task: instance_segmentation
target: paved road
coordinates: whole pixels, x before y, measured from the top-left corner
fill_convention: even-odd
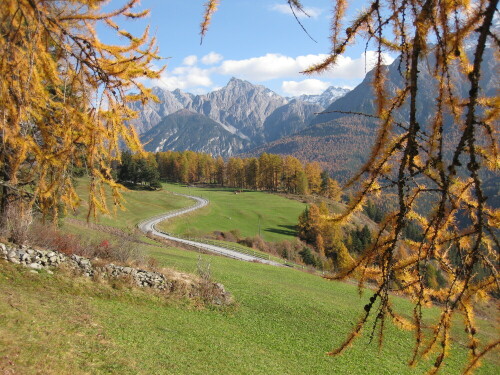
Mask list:
[[[189,245],[201,249],[239,260],[264,263],[276,266],[283,266],[282,264],[269,260],[262,259],[251,255],[241,253],[221,247],[202,243],[194,241],[176,237],[172,235],[156,230],[155,225],[162,221],[188,213],[208,205],[209,201],[203,198],[195,196],[180,194],[176,194],[195,200],[196,204],[188,208],[183,209],[170,212],[147,219],[138,224],[139,229],[145,233],[149,233],[150,232],[156,236],[161,237],[176,242]]]

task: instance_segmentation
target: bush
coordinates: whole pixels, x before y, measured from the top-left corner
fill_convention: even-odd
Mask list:
[[[3,214],[1,222],[1,235],[14,243],[21,245],[25,243],[28,238],[29,228],[33,220],[32,210],[20,203],[10,202]]]
[[[275,244],[270,242],[266,242],[262,237],[258,236],[253,236],[255,237],[248,237],[243,239],[237,242],[239,243],[257,250],[270,254],[275,255],[279,255],[278,251],[276,250],[276,246]]]
[[[294,249],[291,242],[289,241],[285,240],[280,243],[277,244],[278,250],[279,255],[283,258],[289,260],[294,258]]]
[[[214,298],[213,291],[214,293],[211,271],[211,263],[205,260],[203,260],[201,256],[198,256],[197,269],[197,273],[201,280],[200,279],[199,289],[200,297],[203,301],[203,302],[207,303],[211,302]]]
[[[322,263],[320,259],[318,259],[318,257],[313,254],[309,247],[304,247],[299,253],[301,256],[303,261],[306,265],[310,265],[314,267],[320,268],[322,267]]]
[[[64,233],[58,230],[56,226],[43,224],[39,222],[34,222],[29,230],[28,241],[31,245],[36,245],[43,248],[49,249],[63,253],[67,255],[76,254],[76,255],[87,256],[91,251],[89,247],[91,247],[90,241],[84,241],[75,235]]]
[[[162,188],[162,185],[160,181],[158,180],[156,180],[150,183],[150,188],[156,190],[158,190]]]
[[[124,263],[134,262],[139,264],[143,264],[147,261],[143,253],[138,249],[136,244],[132,242],[122,238],[112,241],[106,240],[94,241],[60,231],[57,227],[36,222],[30,227],[28,236],[28,242],[33,245],[63,253],[69,255],[73,254],[90,258],[97,258]]]
[[[241,233],[239,229],[234,229],[230,231],[231,234],[236,240],[237,243],[241,238]]]
[[[231,242],[239,242],[241,236],[239,230],[232,230],[228,232],[220,231],[215,231],[213,232],[213,236],[218,240],[226,241]]]
[[[94,257],[112,260],[120,262],[125,263],[132,261],[139,263],[145,263],[145,258],[142,252],[137,249],[137,245],[129,241],[123,239],[119,239],[116,243],[112,243],[107,240],[103,240],[94,248],[94,252],[91,257]]]

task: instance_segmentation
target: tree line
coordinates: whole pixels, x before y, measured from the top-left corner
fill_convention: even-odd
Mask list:
[[[304,163],[295,157],[264,153],[257,157],[242,158],[238,157],[231,157],[225,161],[222,157],[214,157],[208,154],[191,151],[171,151],[141,154],[133,154],[125,150],[122,155],[120,164],[116,168],[119,181],[137,184],[147,184],[154,188],[159,187],[159,179],[175,182],[188,184],[199,183],[235,188],[259,190],[297,194],[315,194],[324,196],[334,200],[339,200],[342,194],[339,184],[322,168],[318,162]]]
[[[366,224],[362,228],[346,226],[327,219],[331,214],[325,201],[318,205],[314,204],[309,205],[299,217],[297,229],[299,238],[313,248],[314,252],[311,257],[314,261],[310,265],[316,265],[320,263],[319,260],[323,260],[323,269],[335,270],[341,272],[354,264],[354,257],[358,257],[372,244],[372,237],[371,232]],[[303,260],[307,263],[307,259]]]

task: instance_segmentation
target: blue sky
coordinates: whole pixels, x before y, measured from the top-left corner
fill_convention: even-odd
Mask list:
[[[197,94],[223,87],[232,76],[267,86],[281,95],[292,96],[303,94],[319,94],[329,86],[353,87],[360,83],[370,65],[371,51],[364,55],[365,45],[361,44],[350,48],[334,69],[322,75],[305,76],[299,72],[319,60],[330,51],[329,37],[330,20],[333,4],[332,0],[302,0],[310,17],[300,17],[301,21],[315,41],[311,40],[296,21],[284,0],[223,0],[213,18],[210,28],[201,45],[199,32],[205,0],[142,0],[140,8],[149,8],[152,14],[146,19],[129,22],[120,22],[121,26],[132,33],[139,34],[148,23],[157,39],[161,56],[166,58],[167,69],[160,80],[147,84],[160,86],[170,90],[177,88]],[[361,0],[350,1],[348,13],[352,18],[365,2]],[[103,39],[115,41],[108,30],[99,29]],[[124,3],[117,0],[112,0],[109,6],[114,7]]]

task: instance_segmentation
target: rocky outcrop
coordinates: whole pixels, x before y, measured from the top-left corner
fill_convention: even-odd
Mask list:
[[[242,150],[249,145],[248,141],[230,132],[219,123],[214,121],[206,116],[183,109],[163,118],[161,122],[141,136],[141,141],[143,142],[145,150],[155,152],[166,151],[170,150],[177,151],[189,150],[193,151],[206,153],[216,156],[221,156],[225,157],[230,156]]]
[[[153,101],[148,101],[145,106],[139,102],[134,102],[130,104],[131,108],[138,111],[138,118],[131,121],[131,123],[138,133],[141,134],[147,131],[159,123],[164,117],[188,106],[190,101],[190,94],[178,92],[177,93],[164,90],[156,86],[153,90],[153,94],[158,97],[159,102]],[[183,97],[185,94],[186,98]],[[181,101],[180,99],[185,99]]]
[[[267,117],[264,123],[264,135],[267,142],[271,142],[281,138],[295,133],[305,128],[313,117],[319,112],[323,111],[323,107],[314,103],[308,103],[300,101],[294,99],[287,104],[276,109],[271,115]]]
[[[225,289],[223,285],[178,272],[169,271],[169,275],[159,272],[112,264],[102,264],[102,260],[93,260],[73,254],[69,255],[54,251],[34,249],[26,246],[17,247],[0,243],[0,259],[4,259],[12,263],[19,264],[29,268],[36,272],[43,270],[51,274],[53,269],[63,265],[86,277],[100,277],[106,279],[128,279],[138,287],[149,288],[166,293],[179,293],[191,298],[201,297],[205,302],[218,305],[226,305],[232,303],[232,297]]]

